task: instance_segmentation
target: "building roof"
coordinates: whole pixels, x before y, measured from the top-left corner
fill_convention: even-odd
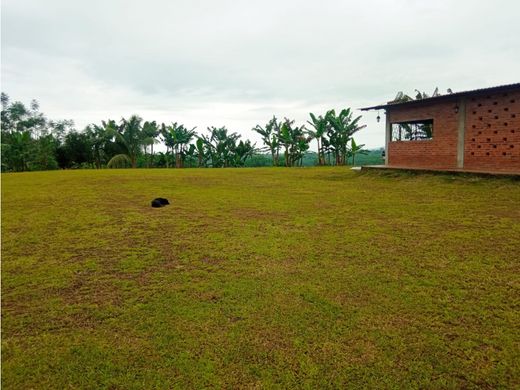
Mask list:
[[[460,92],[436,96],[423,99],[413,100],[405,102],[393,102],[391,101],[385,104],[362,108],[359,110],[365,111],[372,110],[387,109],[393,107],[414,106],[412,105],[435,102],[474,95],[489,94],[499,93],[514,90],[520,90],[520,83],[511,84],[491,87]]]

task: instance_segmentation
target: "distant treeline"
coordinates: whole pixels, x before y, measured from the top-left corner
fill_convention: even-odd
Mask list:
[[[261,135],[264,145],[259,147],[247,140],[242,140],[239,134],[230,132],[224,127],[209,127],[205,134],[197,134],[194,128],[188,128],[176,122],[168,125],[154,121],[143,121],[137,114],[118,122],[109,120],[87,126],[83,131],[75,130],[73,121],[67,120],[54,121],[47,119],[39,109],[38,101],[33,100],[28,107],[19,101],[11,102],[7,94],[1,93],[1,164],[2,172],[80,168],[169,167],[228,167],[345,165],[351,163],[372,164],[381,162],[381,151],[368,151],[363,149],[364,145],[357,145],[352,137],[354,133],[365,127],[357,125],[361,117],[354,118],[351,109],[344,109],[338,114],[332,109],[322,116],[310,114],[309,129],[306,125],[296,126],[293,120],[286,119],[279,121],[275,116],[263,127],[259,125],[251,129]],[[318,153],[308,151],[312,140],[317,140]],[[157,144],[164,144],[166,152],[156,152]]]

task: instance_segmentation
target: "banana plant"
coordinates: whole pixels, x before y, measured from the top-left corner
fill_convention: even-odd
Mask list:
[[[328,127],[328,120],[322,116],[316,117],[313,113],[309,113],[312,121],[307,121],[314,129],[314,131],[309,131],[312,137],[317,140],[318,148],[318,165],[325,165],[325,157],[323,151],[323,145],[324,137],[326,134]]]
[[[265,128],[258,125],[252,129],[254,131],[261,135],[262,140],[267,147],[267,149],[271,154],[273,167],[278,165],[278,160],[280,144],[279,136],[280,134],[280,125],[277,120],[278,119],[274,116],[265,126]]]
[[[337,116],[335,110],[331,110],[325,114],[330,125],[328,132],[329,138],[335,157],[336,165],[345,165],[347,157],[348,144],[354,133],[366,127],[366,125],[360,126],[358,124],[362,116],[360,116],[353,118],[353,114],[350,108],[342,110]]]
[[[368,151],[362,148],[366,145],[365,144],[357,145],[353,137],[351,140],[351,146],[349,152],[349,153],[352,157],[352,165],[355,165],[355,156],[359,154],[361,154],[363,155],[368,153]]]

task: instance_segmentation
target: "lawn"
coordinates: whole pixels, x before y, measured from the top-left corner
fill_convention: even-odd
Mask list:
[[[359,174],[345,168],[255,168],[251,169],[226,169],[61,171],[2,175],[2,384],[4,389],[57,388],[107,388],[112,389],[169,388],[514,388],[520,385],[520,182],[507,179],[479,179],[466,177]],[[169,198],[171,206],[152,210],[149,201],[158,196]]]

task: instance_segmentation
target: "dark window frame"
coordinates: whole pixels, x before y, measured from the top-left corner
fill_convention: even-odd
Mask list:
[[[433,139],[434,131],[434,121],[432,117],[427,119],[393,122],[391,124],[391,142],[399,142],[422,141],[428,141]]]

